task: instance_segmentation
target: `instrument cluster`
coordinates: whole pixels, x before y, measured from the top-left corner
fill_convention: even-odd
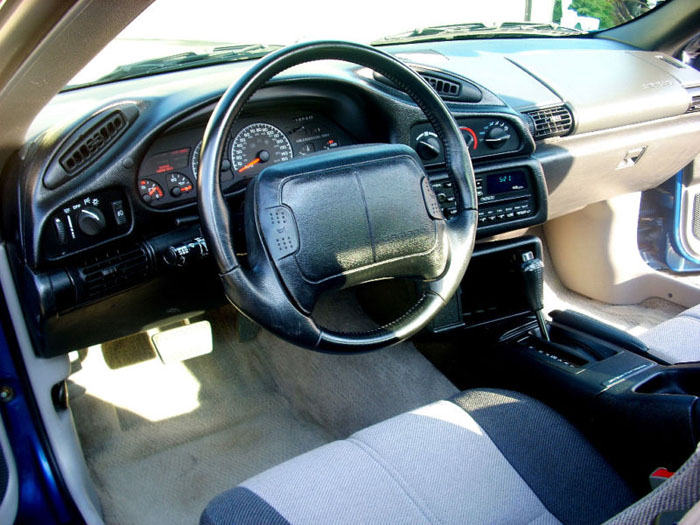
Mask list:
[[[264,114],[242,118],[235,123],[228,139],[220,169],[222,189],[226,194],[242,191],[249,180],[261,172],[267,166],[301,156],[320,153],[324,151],[351,144],[351,139],[340,127],[322,115],[310,112],[289,112],[281,114],[270,115]],[[203,126],[168,133],[157,139],[149,149],[140,166],[137,181],[137,190],[143,202],[153,208],[173,208],[193,201],[196,197],[196,182],[202,145]]]

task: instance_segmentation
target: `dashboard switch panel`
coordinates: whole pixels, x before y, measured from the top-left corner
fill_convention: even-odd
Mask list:
[[[131,211],[125,196],[121,190],[113,189],[85,195],[65,203],[52,213],[43,230],[42,245],[48,260],[55,260],[85,250],[127,234],[131,229],[132,222]]]

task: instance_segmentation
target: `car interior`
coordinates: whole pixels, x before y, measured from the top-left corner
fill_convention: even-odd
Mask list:
[[[458,26],[419,31],[366,45],[338,40],[318,40],[268,48],[220,49],[221,61],[200,66],[186,53],[164,68],[149,59],[114,71],[96,82],[72,85],[70,80],[152,2],[9,0],[0,3],[0,276],[5,357],[0,356],[0,523],[44,522],[37,501],[50,508],[55,523],[620,523],[700,523],[700,131],[700,5],[694,0],[647,2],[648,12],[608,30],[539,36],[501,25],[506,34],[462,38]],[[31,469],[53,481],[40,491],[27,481]]]

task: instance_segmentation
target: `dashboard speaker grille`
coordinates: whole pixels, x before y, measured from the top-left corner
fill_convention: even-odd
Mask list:
[[[68,148],[68,149],[61,157],[59,161],[64,170],[70,174],[75,172],[92,162],[98,155],[103,150],[120,136],[127,127],[128,121],[125,115],[119,110],[111,112],[92,127]]]
[[[567,106],[561,105],[546,108],[542,108],[535,110],[525,112],[525,114],[531,117],[534,123],[534,137],[538,140],[555,136],[561,136],[570,133],[573,127],[573,117]]]
[[[127,288],[142,281],[150,275],[150,261],[146,251],[141,245],[133,248],[125,250],[116,249],[105,252],[89,261],[78,271],[84,288],[85,294],[89,297],[102,296],[112,292]]]
[[[423,78],[436,90],[439,95],[449,97],[459,97],[461,89],[461,87],[458,83],[449,81],[426,73],[420,73]]]

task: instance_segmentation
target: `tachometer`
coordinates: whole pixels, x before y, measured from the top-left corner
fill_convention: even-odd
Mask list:
[[[247,177],[256,175],[268,165],[288,160],[294,156],[290,142],[281,130],[269,124],[263,123],[255,123],[245,127],[235,136],[231,148],[231,159],[234,173]]]
[[[198,176],[198,171],[200,156],[201,155],[202,141],[199,142],[193,151],[191,163],[191,167],[195,180]]]

